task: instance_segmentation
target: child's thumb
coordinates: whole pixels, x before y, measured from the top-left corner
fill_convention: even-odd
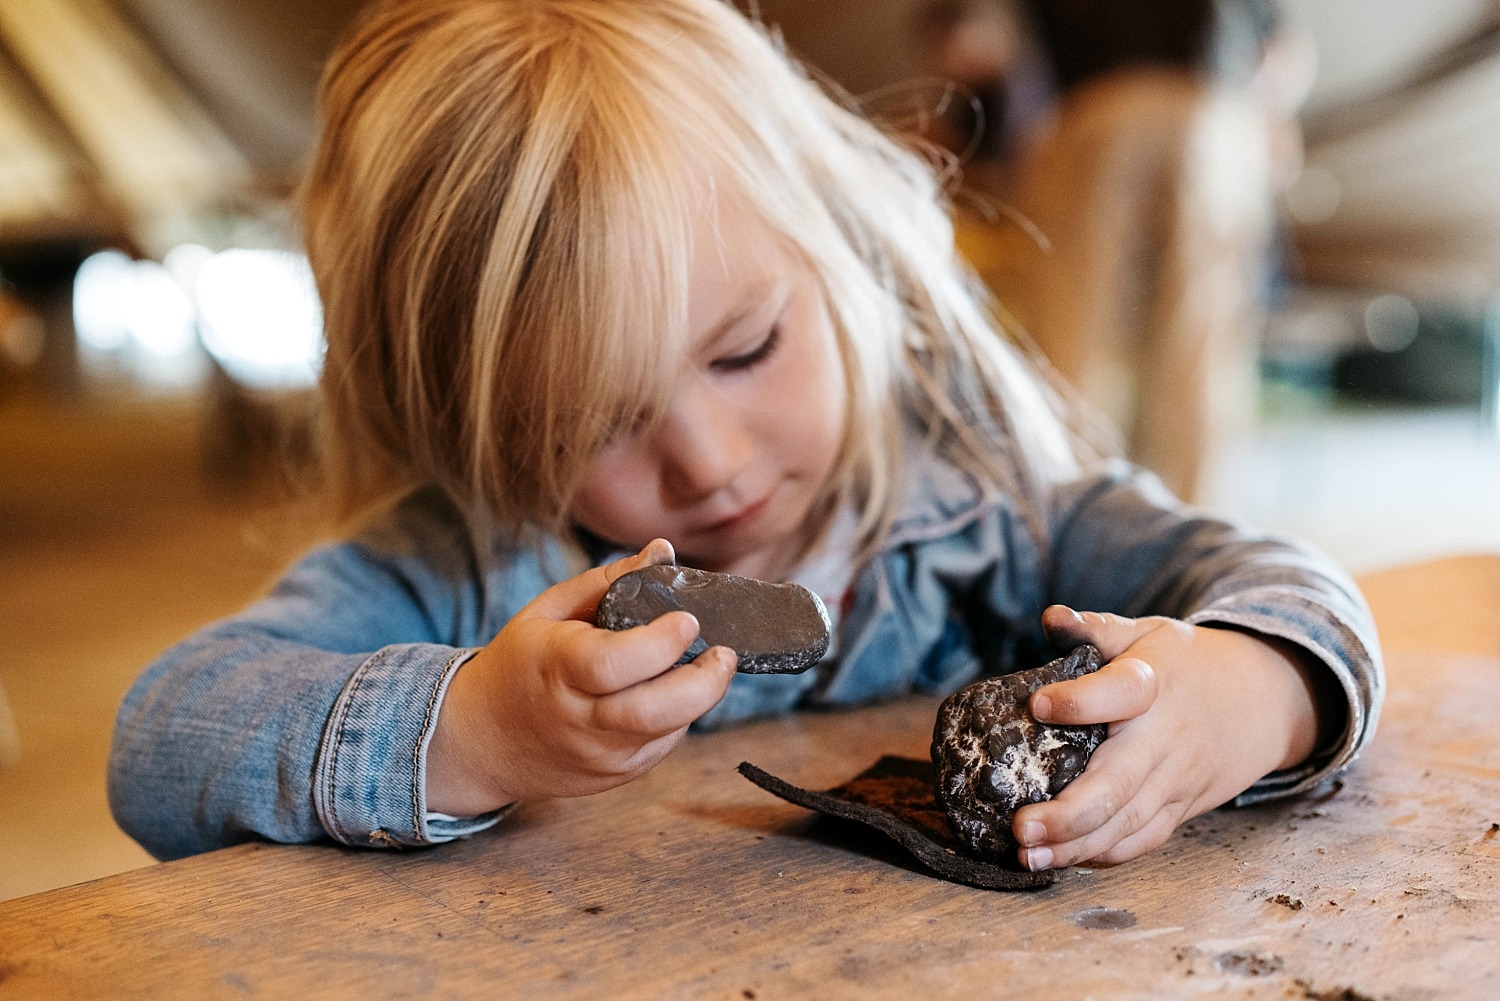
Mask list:
[[[610,585],[622,575],[647,566],[675,563],[675,552],[670,542],[660,538],[651,541],[638,553],[601,567],[596,567],[547,589],[527,607],[526,612],[558,621],[572,619],[593,622],[597,605]]]

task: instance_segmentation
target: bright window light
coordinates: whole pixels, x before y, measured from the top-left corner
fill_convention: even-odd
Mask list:
[[[256,389],[296,388],[314,384],[322,359],[322,311],[305,257],[286,251],[232,249],[216,253],[201,245],[185,244],[170,251],[162,263],[134,260],[118,250],[101,251],[84,261],[75,277],[73,303],[75,329],[87,355],[149,382],[185,385],[202,377],[205,362],[199,343],[237,383]]]
[[[204,264],[214,257],[214,252],[205,246],[190,243],[177,246],[168,252],[163,259],[163,265],[183,289],[191,293]]]
[[[196,324],[192,307],[183,289],[162,265],[152,261],[135,261],[133,280],[126,285],[120,305],[124,324],[130,338],[144,354],[159,358],[172,358],[190,353],[197,348]]]
[[[118,352],[129,344],[130,333],[126,325],[123,305],[129,298],[135,274],[134,262],[124,253],[111,250],[94,254],[83,262],[76,273],[73,294],[73,319],[78,338],[87,347],[102,353]]]
[[[322,309],[305,257],[282,251],[234,249],[207,256],[181,247],[183,255],[168,257],[168,268],[189,279],[201,322],[202,344],[233,379],[247,386],[264,389],[289,388],[315,383],[322,356]]]
[[[95,253],[83,262],[75,276],[73,294],[73,319],[85,366],[112,375],[126,373],[143,385],[184,390],[200,384],[206,372],[206,359],[199,345],[196,314],[183,287],[164,266],[152,261],[136,261],[118,250]]]

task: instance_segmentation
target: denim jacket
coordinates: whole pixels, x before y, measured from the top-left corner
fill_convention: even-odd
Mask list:
[[[540,591],[584,568],[562,544],[498,542],[479,552],[457,511],[433,493],[418,494],[356,539],[316,549],[295,565],[265,599],[172,647],[132,685],[119,712],[109,768],[110,804],[120,825],[158,858],[174,858],[257,838],[299,843],[329,837],[349,845],[384,847],[431,844],[472,833],[497,822],[498,814],[460,820],[429,813],[425,803],[426,754],[447,687],[457,669]],[[695,725],[700,729],[800,708],[858,704],[911,692],[946,693],[983,673],[1031,667],[1050,657],[1039,627],[1040,611],[1050,603],[1135,616],[1158,614],[1280,637],[1301,647],[1328,670],[1347,700],[1346,723],[1337,738],[1300,767],[1267,776],[1237,799],[1240,804],[1297,793],[1346,766],[1371,739],[1384,688],[1373,622],[1360,594],[1340,570],[1303,546],[1178,503],[1154,478],[1123,463],[1112,463],[1051,491],[1040,541],[1013,498],[981,487],[956,468],[932,457],[914,467],[902,511],[882,552],[860,572],[838,631],[836,657],[799,676],[736,675],[721,702]]]

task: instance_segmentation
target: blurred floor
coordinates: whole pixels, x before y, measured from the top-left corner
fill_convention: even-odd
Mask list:
[[[0,774],[0,826],[8,833],[0,862],[0,900],[149,864],[150,859],[113,825],[105,802],[104,769],[115,706],[132,678],[157,652],[198,625],[238,608],[264,587],[279,567],[315,535],[307,520],[282,514],[268,498],[227,498],[205,488],[200,473],[200,415],[191,408],[98,408],[81,413],[21,403],[0,408],[0,635],[8,655],[0,661],[0,684],[8,691],[21,735],[20,765]],[[1355,570],[1451,552],[1500,549],[1500,439],[1482,429],[1472,411],[1367,411],[1270,419],[1217,462],[1209,490],[1212,504],[1241,512],[1261,525],[1301,533]]]
[[[312,536],[308,525],[280,517],[267,498],[225,497],[205,488],[200,471],[200,415],[192,406],[98,405],[82,411],[16,401],[0,407],[0,637],[7,655],[0,659],[0,679],[16,718],[21,754],[18,765],[0,772],[0,828],[7,832],[0,858],[0,900],[149,864],[150,858],[113,824],[105,799],[104,772],[114,711],[129,682],[156,653],[200,624],[236,609],[257,593],[285,560]]]
[[[1231,510],[1259,525],[1309,539],[1353,572],[1458,553],[1500,551],[1500,433],[1483,423],[1475,409],[1413,409],[1367,408],[1274,417],[1225,451],[1214,464],[1207,495],[1209,504]]]

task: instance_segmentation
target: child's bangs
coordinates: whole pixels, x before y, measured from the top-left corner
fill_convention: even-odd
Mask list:
[[[806,77],[759,28],[729,16],[698,45],[667,49],[636,81],[663,109],[655,126],[671,140],[682,163],[697,164],[708,189],[693,192],[703,212],[714,202],[736,204],[789,259],[806,268],[822,290],[839,342],[849,398],[846,439],[828,486],[827,507],[853,503],[859,511],[860,546],[870,545],[890,518],[900,418],[891,407],[905,316],[874,221],[911,210],[907,204],[891,201],[881,171],[870,168],[866,145],[883,141]],[[722,240],[741,239],[744,233],[722,233]]]
[[[663,413],[687,353],[692,219],[702,204],[703,185],[696,170],[686,166],[677,143],[663,142],[661,132],[641,119],[626,90],[616,89],[598,102],[579,132],[571,160],[577,165],[553,192],[554,210],[560,217],[555,240],[537,249],[528,314],[544,356],[529,377],[534,380],[533,404],[550,415],[551,457],[541,456],[542,463],[555,462],[550,492],[564,511],[594,458],[621,434],[647,427]]]
[[[663,412],[688,350],[689,275],[692,265],[694,224],[726,197],[743,205],[793,254],[807,260],[807,248],[793,235],[819,213],[820,202],[793,166],[798,155],[765,113],[753,110],[764,103],[766,81],[752,49],[770,47],[759,36],[746,48],[735,35],[755,33],[729,12],[667,4],[661,20],[613,19],[606,8],[589,8],[588,29],[573,34],[566,44],[579,46],[578,67],[588,74],[589,109],[569,157],[576,169],[554,195],[555,204],[578,222],[559,286],[580,312],[573,337],[554,340],[553,370],[569,374],[565,384],[549,387],[575,401],[570,453],[582,460],[568,485],[575,488],[587,462],[615,433],[647,426]],[[702,45],[672,44],[682,30],[698,35]]]

